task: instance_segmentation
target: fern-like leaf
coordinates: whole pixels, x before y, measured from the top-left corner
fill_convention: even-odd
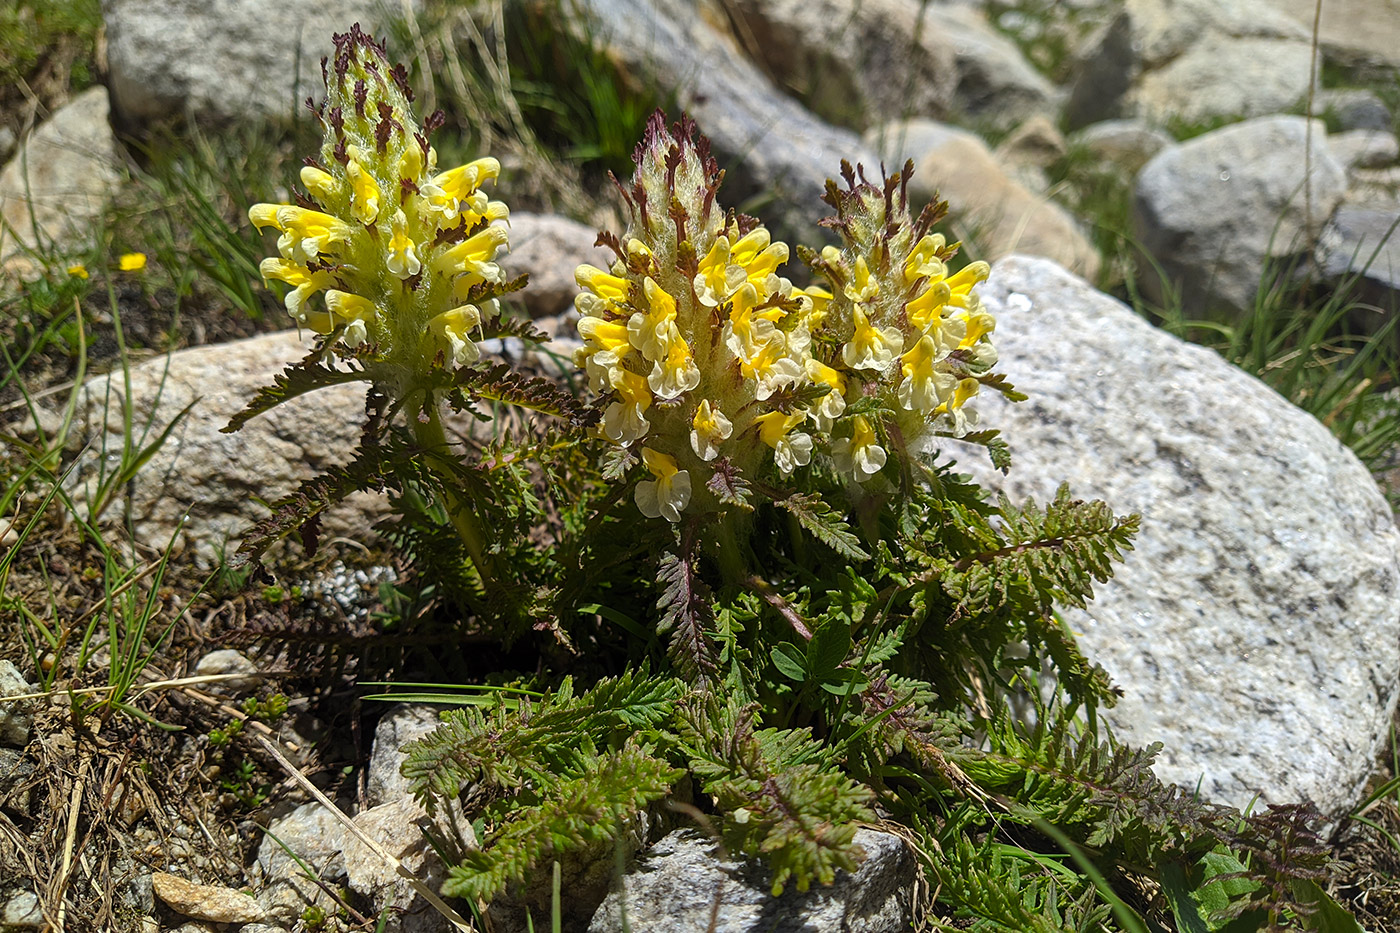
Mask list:
[[[469,405],[481,399],[499,401],[562,419],[577,428],[590,427],[599,419],[598,412],[552,381],[541,377],[528,376],[516,371],[508,363],[496,363],[481,369],[459,369],[454,378],[454,397],[462,404]]]
[[[371,381],[371,376],[361,368],[339,369],[325,363],[323,350],[318,349],[296,363],[287,366],[282,373],[275,376],[273,384],[259,389],[244,409],[232,416],[228,424],[219,430],[223,433],[235,433],[251,419],[291,399],[315,390],[358,381]]]
[[[868,560],[869,554],[860,547],[860,541],[837,511],[818,495],[796,493],[784,496],[780,493],[773,496],[775,504],[794,515],[800,525],[818,540],[842,556],[852,560]]]
[[[661,614],[657,629],[659,633],[672,633],[668,654],[679,672],[691,682],[702,685],[710,682],[718,672],[718,660],[716,648],[710,634],[715,626],[710,590],[698,574],[696,547],[692,528],[688,528],[683,535],[677,551],[664,553],[659,560],[658,583],[663,589],[656,605]]]

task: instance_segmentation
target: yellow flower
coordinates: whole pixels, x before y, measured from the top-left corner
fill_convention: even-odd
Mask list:
[[[798,410],[790,414],[774,411],[755,418],[754,422],[759,430],[759,440],[774,450],[775,463],[783,477],[791,474],[797,466],[805,465],[809,462],[813,441],[809,434],[801,433],[792,434],[792,430],[806,420],[806,413]]]
[[[648,378],[649,386],[659,399],[666,400],[672,399],[697,387],[700,381],[700,373],[693,360],[692,355],[686,341],[677,335],[670,343],[665,360],[654,361],[653,369]]]
[[[813,414],[820,430],[829,430],[834,419],[840,416],[846,408],[845,396],[847,379],[840,371],[810,357],[806,362],[807,375],[813,383],[828,386],[831,391],[821,398]]]
[[[877,443],[877,437],[869,421],[863,415],[852,418],[852,436],[848,438],[838,438],[833,442],[832,453],[838,470],[853,477],[858,482],[864,482],[879,472],[887,461],[887,451]]]
[[[648,276],[644,281],[644,292],[649,310],[636,312],[629,317],[628,328],[632,345],[650,362],[667,358],[670,354],[672,344],[682,340],[675,324],[677,311],[676,300]]]
[[[619,378],[614,375],[631,350],[627,325],[592,316],[584,316],[579,319],[578,330],[585,343],[575,354],[576,363],[585,367],[590,379],[590,387],[595,391],[601,391],[601,387],[610,386]]]
[[[80,263],[68,266],[66,271],[70,276],[86,280],[90,277],[88,271],[84,265]]]
[[[603,433],[615,443],[626,446],[646,435],[649,428],[645,413],[652,403],[652,397],[646,377],[625,370],[618,370],[618,378],[612,385],[617,398],[603,413]]]
[[[889,368],[903,344],[903,336],[894,326],[880,327],[872,325],[860,303],[853,305],[854,334],[842,349],[842,357],[846,365],[854,369],[867,369],[882,372]]]
[[[440,314],[429,322],[430,330],[444,344],[450,358],[458,365],[468,365],[480,358],[479,346],[471,339],[471,332],[480,326],[483,318],[482,309],[474,305],[467,304]],[[495,306],[488,308],[488,315],[496,312]]]
[[[309,326],[318,333],[329,333],[331,329],[329,316],[319,312],[307,312],[304,301],[311,295],[328,288],[336,281],[327,271],[319,270],[313,273],[304,266],[281,258],[269,257],[260,262],[260,272],[263,279],[280,281],[292,286],[285,299],[285,305],[289,313],[298,323]]]
[[[691,497],[691,479],[688,471],[679,469],[675,458],[643,446],[642,451],[643,464],[655,479],[639,482],[635,490],[634,499],[640,511],[649,518],[663,517],[672,523],[680,521],[680,514],[687,506]]]
[[[712,460],[719,454],[719,444],[731,437],[733,426],[731,420],[716,406],[712,406],[710,400],[706,399],[701,401],[692,420],[692,430],[690,436],[692,450],[704,461]]]
[[[346,167],[346,173],[351,184],[352,195],[351,204],[351,214],[362,224],[373,224],[378,217],[380,206],[380,188],[372,174],[364,168],[360,161],[365,155],[357,148],[352,146]]]
[[[348,347],[356,347],[366,342],[368,338],[367,323],[375,320],[377,312],[374,302],[360,296],[334,289],[328,289],[325,295],[326,303],[331,315],[333,325],[346,324],[343,340]]]
[[[119,269],[124,272],[135,272],[144,270],[147,264],[147,258],[145,254],[140,252],[124,253],[119,260]]]

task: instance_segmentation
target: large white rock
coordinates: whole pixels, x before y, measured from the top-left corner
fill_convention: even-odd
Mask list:
[[[1295,21],[1271,8],[1265,0],[1125,0],[1121,8],[1080,51],[1067,111],[1073,127],[1113,117],[1145,116],[1160,122],[1172,118],[1191,123],[1259,116],[1288,110],[1307,94],[1312,56],[1309,33]]]
[[[104,87],[91,87],[57,110],[29,136],[0,174],[0,260],[29,248],[43,250],[53,247],[60,253],[85,247],[108,201],[122,177],[109,118],[108,94]]]
[[[332,34],[346,32],[356,21],[373,33],[384,23],[384,4],[375,0],[102,0],[113,105],[119,119],[133,127],[168,116],[190,116],[215,122],[243,118],[290,117],[307,97],[324,95],[319,61],[333,52]]]
[[[1187,317],[1199,317],[1216,308],[1237,312],[1251,307],[1267,260],[1291,258],[1304,253],[1346,191],[1346,172],[1328,150],[1326,131],[1320,121],[1313,121],[1311,135],[1304,117],[1276,116],[1255,119],[1208,133],[1157,154],[1140,172],[1134,195],[1134,229],[1143,248],[1159,263],[1168,280],[1179,290]],[[1163,300],[1162,281],[1152,273],[1140,277],[1144,291],[1155,300]],[[1305,167],[1310,167],[1310,194],[1304,189]]]
[[[913,884],[920,869],[905,842],[895,835],[862,828],[854,838],[867,855],[857,873],[839,872],[832,886],[813,885],[806,894],[790,890],[777,899],[770,894],[771,878],[765,871],[718,859],[713,842],[692,831],[674,831],[638,858],[636,867],[622,878],[620,890],[612,892],[595,913],[588,933],[612,933],[629,929],[635,933],[673,933],[710,930],[714,933],[887,933],[909,929],[913,905]]]
[[[958,451],[959,466],[1015,499],[1049,500],[1062,480],[1081,498],[1103,498],[1119,514],[1139,512],[1143,525],[1134,550],[1085,611],[1065,614],[1087,654],[1105,666],[1126,695],[1105,717],[1119,739],[1138,746],[1164,741],[1158,775],[1240,808],[1258,794],[1266,804],[1310,799],[1333,817],[1355,804],[1387,735],[1400,683],[1400,532],[1382,494],[1364,467],[1320,423],[1214,353],[1158,331],[1124,306],[1048,261],[1014,256],[996,265],[982,294],[999,321],[996,334],[1005,373],[1031,400],[1017,405],[979,397],[983,425],[1002,429],[1014,456],[1008,477],[991,470],[983,456]]]

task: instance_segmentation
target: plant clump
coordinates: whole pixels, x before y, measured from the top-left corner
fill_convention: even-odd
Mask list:
[[[977,425],[973,405],[983,388],[1021,399],[996,367],[995,321],[974,290],[990,271],[979,261],[956,268],[956,247],[934,229],[947,207],[908,204],[909,167],[876,180],[848,164],[826,191],[839,244],[795,250],[818,284],[800,288],[782,273],[793,252],[758,221],[722,206],[722,172],[695,124],[654,114],[635,155],[636,173],[622,190],[627,230],[598,237],[616,256],[609,268],[578,267],[579,364],[594,396],[482,354],[484,337],[544,338],[503,314],[499,299],[514,287],[497,265],[507,211],[479,190],[501,167],[487,158],[442,173],[382,47],[352,29],[326,66],[325,142],[294,205],[258,205],[251,218],[280,236],[263,273],[290,286],[288,310],[322,337],[316,349],[261,393],[231,427],[300,392],[352,380],[370,382],[366,435],[348,461],[280,501],[244,547],[250,558],[297,529],[312,544],[319,512],[359,488],[389,489],[400,518],[385,529],[413,571],[419,602],[402,624],[442,625],[463,650],[435,653],[425,664],[457,664],[476,694],[409,749],[403,772],[429,808],[459,798],[479,827],[480,847],[454,860],[443,891],[481,901],[517,893],[551,863],[627,846],[669,800],[741,856],[765,859],[775,894],[826,883],[862,862],[855,827],[880,822],[911,840],[936,897],[920,907],[983,929],[1144,929],[1171,916],[1191,930],[1302,924],[1326,898],[1314,882],[1323,853],[1302,810],[1244,816],[1157,781],[1150,768],[1157,749],[1132,750],[1098,733],[1096,711],[1118,696],[1106,673],[1082,653],[1056,609],[1084,606],[1130,549],[1139,521],[1061,489],[1050,503],[995,501],[955,469],[950,454],[974,452],[1009,470],[1010,452],[996,429]],[[442,419],[451,409],[483,420],[528,408],[531,424],[459,447],[448,445]],[[1064,851],[1090,866],[1078,872],[1057,859]]]

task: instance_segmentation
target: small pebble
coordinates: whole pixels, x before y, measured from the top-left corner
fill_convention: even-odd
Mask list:
[[[267,917],[264,908],[251,896],[226,887],[197,884],[164,872],[155,872],[152,877],[154,892],[166,905],[181,915],[195,919],[223,923],[247,923],[260,922]]]

